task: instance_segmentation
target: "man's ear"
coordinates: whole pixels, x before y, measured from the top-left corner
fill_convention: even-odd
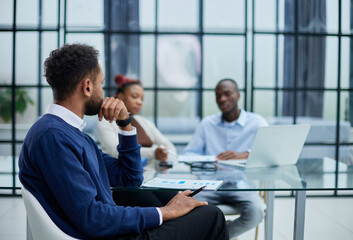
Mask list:
[[[236,92],[237,96],[236,97],[238,101],[240,98],[240,92],[238,91]]]
[[[91,96],[93,92],[93,84],[90,80],[89,78],[86,78],[82,80],[80,85],[81,85],[80,87],[82,91],[83,94],[88,97],[92,97]]]

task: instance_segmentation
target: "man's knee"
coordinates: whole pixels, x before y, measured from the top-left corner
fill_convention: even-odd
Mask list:
[[[242,212],[242,216],[243,220],[254,226],[255,226],[259,225],[262,221],[264,217],[264,209],[261,205],[257,205],[252,203],[250,204],[249,204],[244,208]]]
[[[218,218],[222,220],[224,219],[224,215],[222,211],[217,207],[214,205],[208,205],[200,207],[194,209],[200,212],[200,215],[205,216],[203,217],[210,218],[212,216],[213,219]]]

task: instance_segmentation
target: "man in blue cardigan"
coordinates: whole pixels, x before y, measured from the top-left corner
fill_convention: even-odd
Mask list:
[[[131,126],[131,118],[123,102],[117,99],[108,97],[103,100],[103,91],[102,87],[104,80],[103,74],[97,58],[99,52],[89,45],[71,44],[53,51],[45,62],[45,76],[52,89],[54,98],[54,104],[50,105],[46,114],[39,119],[30,129],[24,141],[19,160],[20,171],[19,176],[23,186],[31,192],[42,205],[50,217],[61,230],[73,237],[82,239],[93,238],[128,239],[227,239],[228,235],[222,214],[216,207],[206,206],[208,202],[200,202],[189,196],[190,190],[177,194],[166,206],[158,208],[154,207],[123,207],[115,205],[111,195],[110,186],[119,187],[119,186],[130,187],[138,186],[143,182],[140,154],[140,147],[137,143],[136,129]],[[99,120],[106,119],[111,122],[116,121],[120,128],[118,152],[120,158],[114,158],[102,152],[91,138],[82,132],[85,124],[82,118],[86,115],[98,115]]]

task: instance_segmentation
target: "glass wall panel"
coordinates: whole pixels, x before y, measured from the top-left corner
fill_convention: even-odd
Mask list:
[[[46,86],[50,85],[48,84],[44,75],[44,64],[45,60],[49,57],[51,51],[52,51],[58,47],[58,33],[54,32],[43,32],[42,34],[41,57],[41,85],[46,85]]]
[[[350,96],[352,96],[353,95],[353,91],[342,91],[340,97],[340,130],[341,128],[340,137],[340,142],[345,143],[353,143],[353,139],[352,122],[352,113],[350,100]],[[347,129],[343,132],[342,129]]]
[[[339,5],[339,1],[335,0],[326,0],[326,17],[327,15],[326,24],[326,32],[330,33],[334,33],[337,34],[338,32],[339,27],[338,23],[339,17],[339,8],[338,10]]]
[[[294,8],[293,1],[291,0],[278,0],[278,30],[280,31],[289,32],[293,32],[295,28],[295,24],[293,20],[294,18]]]
[[[294,99],[294,92],[292,91],[285,91],[279,90],[281,91],[273,91],[274,93],[273,97],[274,99],[273,107],[274,111],[272,112],[273,114],[272,116],[268,115],[266,119],[270,125],[283,124],[293,124],[294,122],[294,118],[293,116],[294,112],[290,112],[289,114],[285,115],[282,113],[289,110],[287,109],[293,108],[293,106],[289,105],[293,103],[291,102],[284,101],[284,96],[285,96],[289,99]]]
[[[295,65],[295,37],[294,37],[290,35],[283,35],[278,37],[278,86],[281,87],[292,88],[294,87]]]
[[[16,73],[15,78],[16,84],[26,85],[31,84],[37,84],[38,82],[38,36],[39,36],[37,32],[16,32],[16,61],[15,65],[16,69]]]
[[[16,110],[17,108],[16,117],[16,140],[24,140],[25,137],[29,129],[38,118],[38,95],[39,89],[35,88],[16,88]],[[23,110],[23,113],[20,111]]]
[[[1,51],[0,58],[0,67],[1,65],[0,72],[0,84],[11,84],[12,82],[12,63],[13,59],[12,57],[13,45],[12,40],[13,42],[12,33],[2,32],[0,34],[0,53]]]
[[[338,33],[338,1],[333,0],[321,1],[312,1],[298,0],[298,30],[302,32],[321,33],[327,32],[331,32]]]
[[[5,1],[0,1],[0,26],[3,27],[12,27],[13,19],[13,1],[9,0],[3,0]]]
[[[353,87],[353,81],[351,84],[350,81],[350,71],[352,64],[353,54],[353,45],[352,47],[350,46],[352,42],[350,37],[342,37],[341,40],[341,67],[340,71],[341,79],[341,86],[342,88],[346,88]]]
[[[116,0],[114,1],[105,1],[108,6],[106,7],[106,11],[110,11],[110,21],[109,23],[111,27],[114,31],[138,31],[139,29],[139,2],[141,1],[135,0],[130,1],[120,0]],[[106,14],[105,18],[106,16],[107,18],[107,12]]]
[[[54,27],[56,28],[58,24],[58,0],[42,0],[42,26],[45,27]]]
[[[298,48],[297,85],[299,87],[312,87],[321,88],[325,86],[325,75],[328,75],[327,84],[329,86],[336,84],[337,80],[337,59],[337,38],[326,37],[306,37],[298,37]],[[330,56],[333,59],[329,59]],[[332,80],[328,78],[334,78]]]
[[[104,0],[72,0],[67,2],[67,27],[70,29],[102,29],[104,26],[104,9],[103,4]]]
[[[197,31],[199,30],[199,17],[198,0],[177,0],[179,1],[171,0],[158,0],[158,31],[182,31],[184,32]]]
[[[46,112],[50,103],[51,105],[53,102],[53,95],[52,91],[50,87],[44,87],[40,90],[41,94],[41,115],[44,115]]]
[[[255,6],[254,4],[255,14],[255,30],[258,31],[275,31],[276,29],[276,0],[269,0],[265,1],[259,0],[255,0]]]
[[[139,1],[139,26],[141,31],[154,31],[155,29],[155,15],[156,7],[155,5],[156,1],[154,0],[142,0],[144,1]]]
[[[301,116],[310,119],[310,118],[315,119],[323,119],[335,122],[336,117],[337,105],[337,93],[333,92],[325,91],[327,92],[319,91],[297,91],[297,116]]]
[[[203,37],[203,88],[214,88],[218,81],[224,78],[230,78],[234,79],[237,83],[240,89],[244,88],[245,84],[244,63],[245,65],[244,52],[244,37],[240,36],[207,36],[209,35]]]
[[[158,115],[157,124],[162,133],[193,133],[200,119],[197,116],[196,107],[194,107],[199,105],[198,98],[198,93],[195,91],[166,91],[160,90],[158,93],[157,111]]]
[[[201,59],[201,48],[200,43],[197,37],[190,35],[163,35],[158,37],[157,61],[158,77],[158,87],[179,88],[189,88],[198,86],[199,84],[198,78],[200,73]]]
[[[139,61],[140,67],[140,79],[142,82],[144,87],[154,87],[155,79],[155,67],[154,69],[155,63],[155,39],[154,35],[143,35],[141,36],[140,37],[140,63]]]
[[[205,32],[244,32],[245,28],[245,1],[243,0],[236,1],[230,0],[220,0],[216,1],[212,0],[204,0],[204,15],[203,26]]]
[[[105,76],[108,83],[110,80],[110,84],[114,90],[115,93],[116,86],[115,79],[116,75],[121,74],[134,79],[138,79],[140,70],[140,60],[139,60],[141,45],[140,36],[133,34],[126,35],[120,34],[113,34],[110,38],[110,72],[111,76]],[[142,45],[144,42],[142,40]]]
[[[275,76],[276,70],[276,39],[275,35],[255,35],[254,42],[255,43],[254,50],[254,85],[257,87],[275,87],[276,75]]]
[[[265,91],[257,90],[259,91],[254,91],[254,108],[253,112],[257,113],[261,115],[266,118],[269,117],[275,116],[275,93],[273,90]]]
[[[352,95],[352,91],[341,91],[340,96],[340,120],[346,121],[350,122],[350,101],[349,97],[351,93]]]
[[[342,5],[341,10],[341,29],[342,33],[347,34],[351,34],[353,29],[352,19],[353,17],[352,8],[352,4],[351,0],[341,0]]]
[[[16,20],[16,24],[20,27],[38,27],[39,21],[39,0],[17,0],[17,7],[16,11],[17,11],[16,15],[17,19]]]
[[[8,187],[13,185],[12,182],[13,184],[13,179],[12,174],[0,174],[0,186],[3,187]],[[12,192],[12,190],[1,190],[0,193],[3,194],[11,194]]]
[[[11,173],[12,171],[12,145],[9,143],[0,143],[0,175],[6,173]],[[0,124],[0,138],[1,140],[5,140],[6,137],[8,141],[11,137],[11,128],[6,128],[5,129],[4,124]]]
[[[203,102],[202,111],[203,117],[207,117],[208,116],[216,113],[220,111],[217,105],[214,91],[204,91],[203,94]]]
[[[326,37],[326,46],[325,50],[326,54],[325,59],[325,67],[324,65],[325,73],[325,82],[324,86],[327,88],[337,88],[338,79],[337,81],[338,71],[337,72],[338,67],[338,38],[336,37]]]
[[[340,161],[338,165],[338,171],[341,172],[353,172],[353,159],[352,154],[348,154],[353,152],[353,145],[342,145],[340,146],[339,157]],[[342,181],[341,183],[339,179],[339,185],[340,183],[343,184],[348,182],[346,180],[351,180],[350,184],[353,184],[353,179],[349,178],[351,179],[344,179],[343,183]]]

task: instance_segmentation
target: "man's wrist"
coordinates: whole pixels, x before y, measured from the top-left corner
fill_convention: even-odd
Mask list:
[[[164,222],[170,220],[174,218],[172,215],[173,215],[170,210],[167,206],[163,206],[165,207],[161,207],[160,210],[162,214],[163,223]]]
[[[133,129],[131,124],[126,125],[128,126],[122,127],[119,126],[120,129],[124,131],[132,131]]]
[[[133,118],[130,112],[129,113],[129,117],[123,120],[116,120],[116,124],[120,127],[123,128],[127,127],[133,120]]]
[[[162,225],[163,221],[163,216],[161,211],[160,208],[156,207],[157,211],[159,215],[159,225]]]
[[[136,135],[137,133],[136,128],[132,126],[131,129],[132,130],[128,130],[130,131],[124,129],[120,127],[118,129],[118,133],[121,135],[125,136],[129,136]]]

